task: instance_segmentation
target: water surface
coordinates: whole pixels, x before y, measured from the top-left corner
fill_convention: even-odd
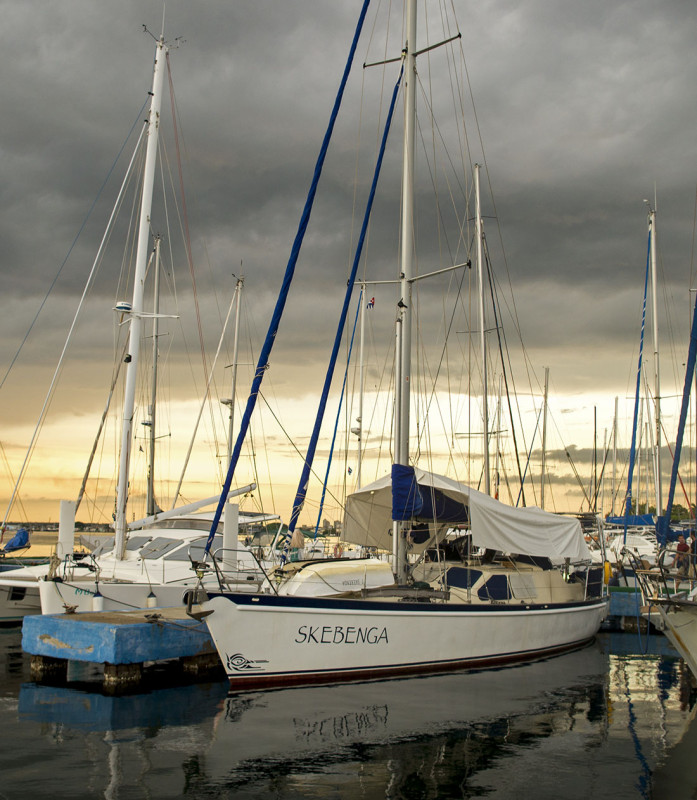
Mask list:
[[[19,629],[0,629],[0,707],[3,723],[3,746],[0,750],[0,798],[202,798],[355,799],[548,798],[685,798],[697,796],[697,723],[692,723],[694,697],[685,667],[662,638],[640,639],[634,634],[602,634],[590,648],[542,662],[498,670],[327,687],[291,689],[228,695],[225,681],[183,686],[168,686],[117,698],[100,693],[93,669],[70,672],[83,683],[60,686],[36,685],[29,678],[29,658],[22,653]]]

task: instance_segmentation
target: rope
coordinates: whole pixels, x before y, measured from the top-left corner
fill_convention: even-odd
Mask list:
[[[310,188],[302,214],[285,273],[279,295],[260,354],[250,392],[218,505],[214,517],[205,550],[205,556],[209,553],[217,527],[223,511],[234,473],[255,406],[264,374],[269,366],[269,359],[278,330],[294,275],[296,265],[310,218],[322,170],[356,50],[360,34],[370,0],[365,0],[363,5],[338,92],[317,160]]]
[[[344,372],[344,377],[340,397],[329,454],[329,455],[318,512],[314,535],[314,540],[317,539],[322,516],[332,462],[338,428],[342,410],[348,375],[348,370],[352,352],[357,325],[361,311],[363,302],[365,301],[363,288],[359,296],[349,348],[346,368]]]
[[[691,391],[691,384],[697,358],[697,297],[692,322],[683,394],[671,474],[671,478],[665,515],[658,517],[658,525],[657,532],[660,545],[665,545],[669,527],[674,498],[679,465],[687,414]]]
[[[632,435],[625,506],[624,543],[626,543],[628,520],[632,510],[632,483],[636,446],[637,424],[641,383],[641,378],[647,298],[652,233],[649,231],[647,250],[647,259],[645,279],[644,296],[642,311],[641,332],[636,384]],[[660,508],[656,512],[660,514]]]
[[[191,279],[193,295],[203,370],[207,388],[209,387],[213,377],[213,367],[209,377],[198,296],[189,228],[186,197],[184,185],[180,146],[180,139],[176,119],[176,104],[169,57],[169,50],[166,55],[168,81],[169,85],[172,116],[173,132],[174,136],[181,197],[181,214],[184,231],[184,240]],[[212,410],[209,405],[212,430],[215,430],[215,423]],[[181,481],[177,491],[174,496],[172,506],[175,506],[181,486]],[[207,398],[204,395],[204,405]],[[183,473],[186,469],[186,463],[182,475],[183,481]]]
[[[189,229],[186,197],[184,189],[183,174],[178,131],[176,120],[174,91],[168,51],[166,56],[172,115],[173,130],[176,150],[178,172],[182,202],[182,220],[184,228],[186,253],[191,276],[193,293],[200,344],[203,359],[204,371],[206,368],[205,349],[197,291]]]
[[[210,394],[210,386],[219,355],[223,344],[227,328],[234,305],[235,295],[233,294],[223,326],[217,349],[211,367],[210,373],[207,378],[206,388],[193,431],[177,488],[174,494],[171,509],[175,508],[177,500],[180,494],[184,477],[194,445],[194,441],[203,412],[207,404]]]
[[[128,342],[122,347],[122,352],[113,375],[112,382],[108,395],[106,403],[94,441],[93,446],[87,464],[81,485],[76,502],[75,513],[79,508],[85,493],[87,484],[96,452],[110,407],[116,385],[127,350]]]
[[[341,312],[314,426],[293,507],[284,546],[284,551],[281,557],[281,567],[287,559],[291,539],[300,513],[305,502],[310,470],[313,462],[322,422],[342,338],[359,263],[371,215],[372,208],[398,94],[404,70],[403,64],[398,79],[395,85],[387,118],[360,233]]]

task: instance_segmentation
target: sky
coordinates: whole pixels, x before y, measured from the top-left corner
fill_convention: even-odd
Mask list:
[[[192,313],[193,291],[184,279],[177,283],[179,326],[187,332],[186,352],[171,337],[168,399],[173,404],[162,446],[170,460],[161,470],[175,472],[183,452],[179,433],[192,427],[205,377],[195,362],[198,325],[211,361],[238,274],[245,276],[245,321],[258,343],[276,297],[361,4],[356,0],[273,2],[201,0],[91,2],[80,0],[16,2],[0,1],[0,104],[0,275],[0,441],[1,445],[0,500],[6,506],[29,446],[134,141],[128,131],[142,119],[151,79],[154,40],[164,25],[176,101],[200,321]],[[595,429],[600,444],[612,424],[615,396],[620,400],[625,448],[634,387],[647,241],[647,200],[657,209],[660,348],[666,431],[671,438],[675,425],[675,395],[681,392],[692,302],[694,225],[697,182],[697,107],[693,100],[697,60],[697,14],[689,1],[573,2],[569,0],[457,0],[443,4],[451,24],[457,18],[477,118],[467,100],[472,158],[486,165],[485,227],[497,244],[497,266],[510,282],[534,393],[540,394],[545,366],[550,370],[550,461],[571,450],[587,481]],[[268,463],[276,461],[276,495],[266,487],[263,502],[287,517],[297,463],[287,438],[305,441],[324,365],[358,223],[354,214],[355,151],[361,96],[375,99],[384,87],[382,72],[359,69],[367,55],[380,52],[378,26],[369,14],[320,191],[270,375],[273,397],[283,421],[258,423]],[[116,339],[113,306],[129,292],[119,264],[126,256],[116,248],[99,271],[38,436],[11,519],[56,519],[58,498],[75,497],[108,391]],[[217,492],[224,458],[205,427],[218,412],[202,413],[203,444],[191,454],[201,478],[187,485],[186,500]],[[578,501],[567,470],[558,466],[556,508],[574,511]],[[385,266],[396,237],[371,234],[370,256]],[[385,188],[397,186],[398,153],[387,157]],[[386,202],[377,203],[372,231],[392,223]],[[176,153],[170,133],[167,168],[178,181]],[[230,373],[217,370],[214,384],[223,397]],[[99,452],[105,466],[116,437]],[[377,127],[365,125],[363,136],[375,139]],[[113,489],[108,480],[97,492],[107,497]],[[397,52],[400,22],[391,31]],[[229,336],[221,362],[230,363]],[[112,239],[128,225],[125,213]],[[249,367],[240,370],[240,384],[249,379]],[[387,7],[374,2],[381,20]]]

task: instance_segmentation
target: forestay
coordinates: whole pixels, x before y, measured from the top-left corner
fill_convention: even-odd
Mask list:
[[[441,523],[445,528],[454,525],[470,523],[474,545],[516,554],[548,557],[554,561],[568,558],[573,562],[589,560],[590,554],[577,519],[564,517],[534,507],[512,508],[485,494],[449,478],[415,468],[414,473],[423,503],[422,509],[412,520],[423,523]],[[348,542],[390,550],[392,539],[392,479],[389,475],[364,487],[347,498],[344,528],[342,538]]]

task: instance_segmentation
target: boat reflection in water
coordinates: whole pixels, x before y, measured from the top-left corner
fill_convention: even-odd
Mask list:
[[[591,647],[549,660],[500,670],[364,683],[228,695],[225,682],[166,689],[132,697],[109,697],[72,689],[22,684],[19,697],[19,733],[26,738],[31,733],[34,758],[50,771],[53,758],[69,766],[57,785],[55,796],[80,796],[217,797],[251,798],[270,794],[283,798],[331,796],[372,798],[525,797],[534,786],[536,797],[652,797],[652,777],[679,738],[689,716],[689,697],[681,684],[681,663],[674,658],[610,654],[610,639],[606,635]],[[32,790],[24,769],[2,764],[6,790]]]
[[[655,772],[652,779],[653,796],[657,800],[664,797],[673,800],[691,800],[697,796],[697,775],[694,768],[695,758],[697,751],[697,706],[694,706],[681,736],[675,745],[668,751],[666,759]]]

